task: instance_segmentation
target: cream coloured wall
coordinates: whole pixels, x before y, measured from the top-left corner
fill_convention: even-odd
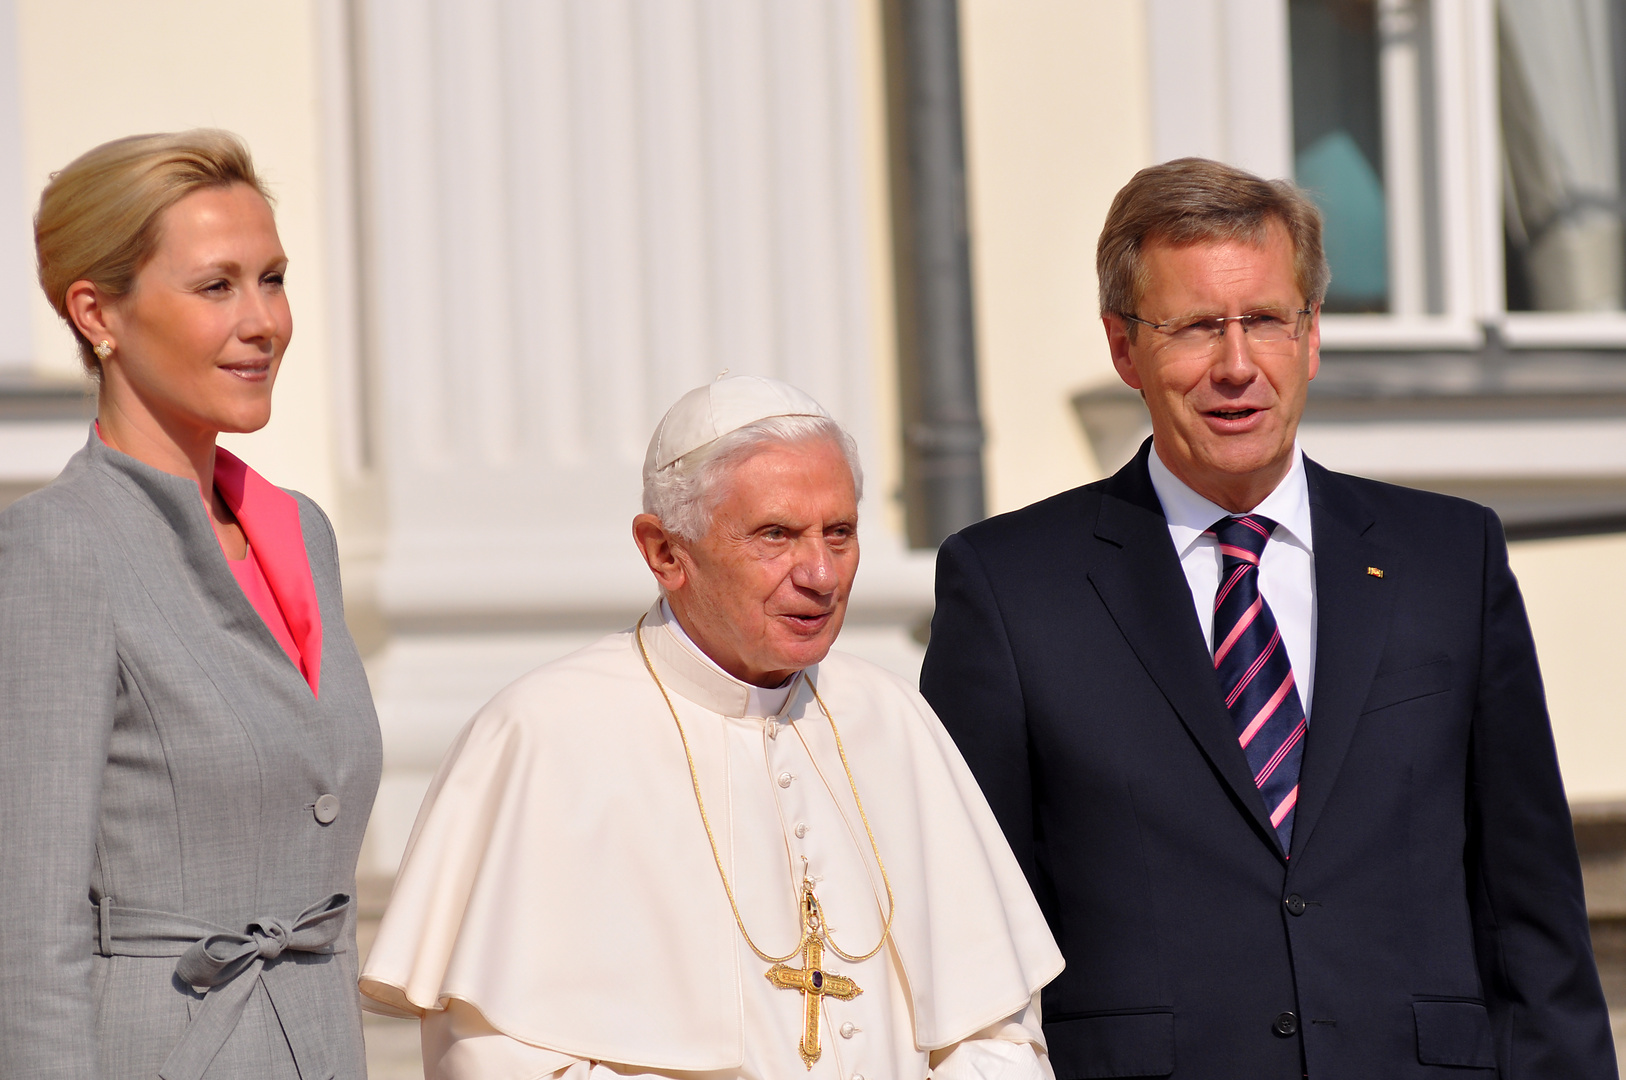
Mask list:
[[[244,137],[276,197],[279,232],[290,259],[289,288],[296,330],[277,381],[273,421],[260,433],[221,439],[273,482],[303,490],[336,514],[338,493],[322,200],[321,99],[317,21],[319,0],[246,0],[226,4],[179,0],[75,0],[16,0],[26,189],[34,202],[51,173],[94,145],[123,135],[204,126],[224,127]],[[73,378],[79,369],[70,334],[37,291],[31,309],[37,371]]]
[[[1520,542],[1510,547],[1511,565],[1520,582],[1538,648],[1562,769],[1569,797],[1576,802],[1626,800],[1626,700],[1621,693],[1622,656],[1626,656],[1626,535]]]
[[[1073,393],[1088,385],[1115,380],[1096,309],[1095,242],[1112,197],[1137,169],[1151,163],[1152,140],[1144,0],[961,0],[961,19],[969,193],[982,411],[989,438],[985,455],[990,513],[1008,511],[1101,475],[1069,401]]]

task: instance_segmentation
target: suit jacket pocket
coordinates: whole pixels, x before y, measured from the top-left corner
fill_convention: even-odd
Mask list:
[[[1174,1014],[1167,1010],[1074,1017],[1045,1023],[1044,1028],[1051,1062],[1058,1080],[1094,1080],[1098,1078],[1167,1076],[1174,1071]]]
[[[1451,662],[1448,657],[1441,657],[1422,665],[1395,671],[1378,673],[1374,678],[1362,711],[1366,713],[1425,696],[1446,691],[1450,688]]]
[[[1413,1005],[1417,1031],[1418,1058],[1421,1064],[1489,1068],[1496,1068],[1492,1029],[1488,1013],[1483,1004],[1467,1001],[1416,1001]]]

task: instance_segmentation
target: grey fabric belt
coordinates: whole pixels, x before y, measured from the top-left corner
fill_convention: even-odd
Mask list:
[[[178,914],[115,906],[108,897],[99,902],[99,953],[105,956],[180,957],[174,971],[187,984],[205,991],[203,1002],[160,1070],[161,1080],[199,1080],[235,1029],[257,981],[265,990],[292,1052],[301,1080],[332,1080],[334,1074],[317,1033],[323,1017],[297,985],[297,968],[275,962],[287,951],[333,954],[352,904],[351,896],[337,892],[307,908],[289,921],[262,915],[238,932]]]

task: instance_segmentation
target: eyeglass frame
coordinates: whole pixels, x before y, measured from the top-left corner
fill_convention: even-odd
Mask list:
[[[1261,318],[1263,313],[1255,312],[1234,316],[1200,316],[1192,319],[1190,325],[1200,322],[1220,324],[1220,332],[1212,336],[1204,351],[1211,350],[1225,338],[1226,324],[1234,322],[1239,324],[1245,340],[1258,342],[1248,336],[1248,324],[1245,320]],[[1124,312],[1117,312],[1119,316],[1127,321],[1141,325],[1172,339],[1172,335],[1177,332],[1163,329],[1178,320],[1171,319],[1157,324]],[[1305,317],[1312,314],[1315,310],[1312,305],[1292,312],[1295,317],[1295,332],[1281,341],[1297,341],[1309,330]]]

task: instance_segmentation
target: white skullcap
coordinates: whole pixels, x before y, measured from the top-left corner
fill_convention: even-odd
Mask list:
[[[782,381],[758,376],[729,376],[725,374],[713,382],[685,393],[666,413],[652,436],[643,466],[643,475],[646,479],[686,455],[736,430],[765,419],[783,416],[814,416],[829,419],[830,415],[819,403],[802,391]]]

